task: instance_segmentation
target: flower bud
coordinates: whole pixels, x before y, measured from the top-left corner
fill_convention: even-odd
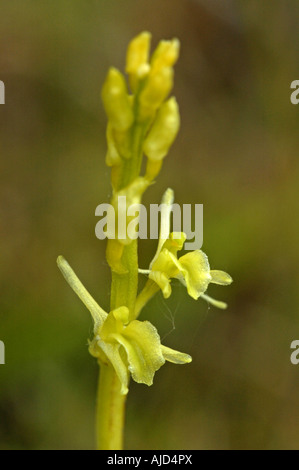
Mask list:
[[[178,105],[176,99],[173,97],[163,104],[158,112],[152,127],[150,130],[143,147],[144,152],[150,160],[159,161],[165,157],[178,132],[180,123],[180,119]]]
[[[151,38],[151,34],[147,32],[142,32],[131,41],[128,47],[126,63],[126,71],[129,76],[131,86],[134,92],[137,86],[138,80],[142,79],[149,73],[150,67],[148,62],[150,45]]]
[[[112,271],[113,271],[119,274],[124,274],[128,271],[127,270],[123,265],[121,259],[123,254],[124,246],[123,244],[119,243],[119,241],[114,239],[108,239],[107,243],[106,252],[106,259]]]
[[[131,184],[120,190],[114,192],[111,202],[113,206],[115,213],[116,237],[118,242],[123,245],[129,245],[133,240],[128,229],[128,225],[131,220],[136,218],[135,216],[129,215],[130,207],[136,206],[140,204],[143,193],[148,187],[152,183],[144,177],[137,177]]]
[[[178,39],[174,39],[170,41],[165,40],[161,40],[157,47],[152,56],[151,64],[151,68],[155,71],[164,67],[173,67],[179,57],[180,43]]]
[[[161,69],[150,73],[143,89],[140,94],[139,101],[140,104],[139,117],[140,120],[144,120],[153,117],[159,107],[169,94],[173,86],[173,69],[170,67],[165,67]]]
[[[163,160],[160,160],[156,161],[148,159],[147,161],[146,168],[145,178],[149,180],[149,181],[153,181],[157,176],[160,172],[162,165]]]
[[[108,122],[106,134],[107,142],[106,166],[111,166],[120,165],[121,163],[121,157],[117,149],[115,141],[113,135],[113,130],[110,122]]]
[[[119,131],[125,131],[132,125],[134,117],[129,97],[127,93],[127,88],[125,80],[122,74],[116,68],[111,68],[109,71],[102,89],[102,98],[106,113],[113,128]]]

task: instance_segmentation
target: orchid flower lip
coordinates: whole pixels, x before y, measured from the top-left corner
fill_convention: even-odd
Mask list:
[[[90,353],[99,359],[101,358],[101,350],[111,362],[117,374],[122,385],[122,394],[127,393],[128,389],[129,373],[136,382],[145,384],[149,386],[152,385],[155,372],[164,364],[166,360],[178,364],[183,364],[191,362],[191,357],[187,354],[182,353],[162,345],[159,334],[154,326],[148,321],[142,321],[134,320],[128,323],[128,309],[125,307],[120,307],[110,313],[103,325],[99,330],[90,346]],[[126,357],[126,361],[124,360],[124,353]]]

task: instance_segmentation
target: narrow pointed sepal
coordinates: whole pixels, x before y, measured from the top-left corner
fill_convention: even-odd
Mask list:
[[[211,270],[210,272],[211,278],[212,278],[210,282],[213,283],[226,286],[226,285],[230,285],[233,281],[232,277],[230,275],[223,271],[217,270]]]
[[[192,361],[192,357],[189,355],[172,349],[163,345],[162,344],[161,350],[162,348],[162,353],[165,359],[166,360],[173,363],[178,364],[184,364],[189,363]]]

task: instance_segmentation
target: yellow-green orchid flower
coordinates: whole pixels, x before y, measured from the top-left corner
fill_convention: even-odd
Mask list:
[[[221,285],[228,285],[232,283],[232,279],[230,275],[223,271],[217,270],[211,270],[207,255],[201,250],[196,250],[188,253],[178,258],[177,252],[182,250],[186,237],[185,233],[181,232],[177,232],[169,233],[171,208],[174,198],[172,189],[168,189],[165,193],[162,200],[161,227],[159,241],[157,251],[150,265],[149,270],[139,270],[139,273],[148,274],[149,279],[143,290],[139,295],[137,299],[135,315],[137,317],[141,309],[145,304],[157,291],[160,288],[165,299],[171,295],[171,279],[178,279],[182,284],[186,286],[188,294],[196,300],[200,297],[217,307],[223,309],[227,307],[226,303],[216,300],[205,294],[209,284],[213,283]]]
[[[231,284],[232,280],[231,276],[223,271],[215,270],[210,270],[210,267],[207,255],[202,250],[196,250],[188,253],[178,258],[177,251],[181,250],[186,237],[185,233],[171,233],[169,239],[165,242],[161,251],[152,265],[149,275],[149,278],[156,282],[160,287],[165,298],[168,298],[171,294],[171,278],[176,278],[186,286],[188,294],[196,300],[201,297],[219,308],[226,308],[226,304],[215,300],[204,294],[208,287],[209,283],[214,283],[222,285],[227,285]]]
[[[85,288],[65,259],[60,256],[57,261],[59,267],[66,280],[91,313],[94,320],[94,337],[89,346],[90,353],[99,360],[100,364],[110,362],[114,368],[121,384],[121,394],[127,394],[130,374],[135,382],[152,385],[155,372],[167,361],[179,364],[189,363],[192,359],[189,355],[179,352],[162,345],[157,329],[148,321],[129,320],[129,310],[126,306],[122,306],[108,313],[103,310],[91,296]]]

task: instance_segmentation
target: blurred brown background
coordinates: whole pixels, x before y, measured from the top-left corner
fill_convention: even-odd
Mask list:
[[[123,70],[128,40],[144,29],[152,32],[154,46],[160,39],[178,37],[181,41],[181,57],[176,67],[175,93],[181,107],[182,127],[156,184],[147,191],[145,203],[158,203],[165,188],[171,186],[176,192],[176,203],[204,203],[204,249],[213,268],[227,270],[235,280],[231,287],[210,286],[209,294],[230,304],[225,313],[188,297],[183,287],[175,285],[173,296],[166,303],[159,294],[142,314],[156,325],[165,344],[193,355],[193,364],[181,367],[167,364],[157,373],[152,388],[132,383],[128,401],[126,436],[127,449],[299,449],[299,367],[290,363],[290,341],[299,338],[298,155],[299,106],[290,104],[290,83],[299,77],[299,5],[297,1],[177,0],[105,0],[0,1],[0,78],[6,84],[6,104],[0,107],[0,144],[1,156],[0,217],[0,338],[6,345],[6,365],[0,366],[0,449],[94,449],[94,411],[98,367],[87,351],[87,339],[92,333],[91,317],[66,284],[56,266],[56,255],[63,254],[104,309],[109,305],[110,274],[104,258],[105,244],[94,236],[96,206],[110,197],[109,172],[104,163],[106,118],[100,100],[100,89],[110,64]],[[155,248],[155,242],[141,242],[140,265],[146,267]]]

